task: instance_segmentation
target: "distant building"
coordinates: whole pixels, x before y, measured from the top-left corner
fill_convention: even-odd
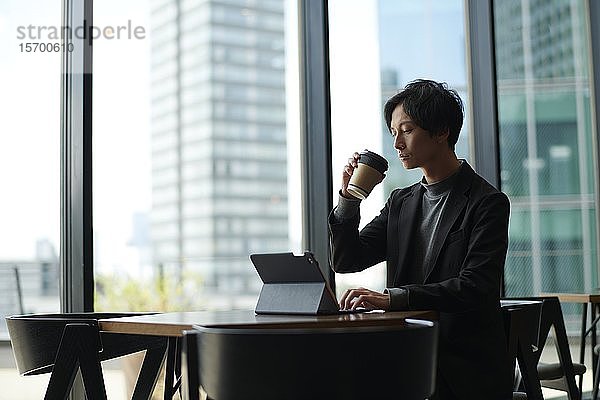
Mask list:
[[[594,143],[590,111],[591,85],[589,77],[588,33],[586,29],[586,8],[584,2],[548,2],[539,0],[517,1],[494,2],[496,25],[496,62],[500,133],[501,165],[501,187],[511,198],[511,221],[510,240],[506,271],[506,287],[509,295],[529,295],[544,292],[573,292],[588,291],[597,286],[597,232],[594,197],[595,174],[593,149]],[[580,311],[569,308],[567,314]]]
[[[206,290],[226,293],[230,298],[245,293],[255,296],[260,288],[256,273],[248,262],[250,252],[280,251],[288,248],[284,43],[284,0],[238,1],[231,0],[211,1],[158,0],[153,2],[152,15],[151,73],[152,111],[152,192],[151,235],[154,267],[160,265],[201,272]]]
[[[36,254],[34,259],[18,259],[10,260],[6,259],[0,260],[0,300],[0,340],[8,339],[7,329],[4,318],[9,315],[24,313],[59,312],[59,284],[60,280],[59,271],[59,261],[55,247],[47,238],[36,240]]]

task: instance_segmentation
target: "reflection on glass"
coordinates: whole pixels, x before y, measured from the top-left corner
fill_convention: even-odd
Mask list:
[[[442,81],[458,91],[466,107],[465,113],[468,117],[469,100],[466,74],[464,5],[462,0],[433,0],[423,1],[401,0],[329,0],[329,18],[333,163],[334,206],[337,202],[343,167],[353,152],[368,149],[383,155],[391,164],[385,179],[361,205],[361,228],[379,212],[392,189],[416,183],[422,177],[421,170],[404,170],[393,147],[393,142],[383,120],[383,106],[386,100],[411,81],[420,78]],[[360,273],[336,275],[336,289],[339,295],[348,287],[364,286],[377,290],[383,289],[385,282],[385,270],[383,264]],[[468,121],[464,122],[456,149],[458,157],[469,159]],[[360,29],[356,29],[356,20],[361,20]]]
[[[499,109],[502,189],[511,198],[510,242],[506,270],[506,287],[508,295],[530,295],[542,292],[579,292],[597,287],[597,262],[595,205],[593,197],[597,180],[593,153],[594,143],[591,125],[589,61],[588,12],[585,2],[569,1],[542,2],[522,0],[494,1],[498,102]]]

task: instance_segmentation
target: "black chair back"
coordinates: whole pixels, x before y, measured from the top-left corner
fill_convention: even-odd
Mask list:
[[[13,351],[19,373],[23,375],[34,375],[47,373],[52,371],[66,324],[85,323],[97,327],[97,321],[101,319],[137,315],[141,313],[57,313],[55,314],[40,314],[18,315],[7,317],[6,321]],[[138,336],[125,335],[103,334],[98,333],[102,348],[98,349],[101,361],[143,350],[147,347],[147,343],[140,340]]]
[[[46,390],[45,399],[66,399],[71,390],[76,373],[80,369],[85,389],[85,397],[90,400],[107,398],[100,362],[106,360],[144,350],[146,353],[132,398],[150,398],[158,375],[160,365],[167,348],[166,339],[161,337],[123,334],[104,333],[99,331],[98,320],[102,319],[137,315],[141,313],[89,313],[36,314],[11,316],[6,319],[18,371],[24,375],[34,375],[52,372]]]
[[[546,387],[567,392],[569,400],[577,400],[581,399],[581,392],[575,383],[576,367],[580,374],[585,373],[585,365],[573,363],[571,355],[561,306],[558,297],[552,296],[541,296],[539,297],[509,298],[505,300],[514,301],[541,301],[541,313],[540,317],[536,351],[532,353],[533,361],[537,366],[538,376],[542,387]],[[539,362],[548,337],[550,336],[553,329],[555,344],[559,363],[554,363],[546,364]]]
[[[429,321],[407,320],[406,324],[398,326],[377,326],[346,328],[285,329],[275,328],[202,328],[184,333],[184,386],[190,400],[199,398],[197,389],[201,386],[210,399],[220,400],[239,399],[356,399],[396,398],[400,395],[406,399],[426,399],[434,392],[437,363],[438,335],[437,324]]]
[[[539,358],[538,350],[539,346],[541,321],[542,301],[524,300],[509,301],[503,300],[501,304],[504,320],[508,348],[508,352],[514,367],[516,362],[518,361],[520,376],[514,378],[522,378],[523,382],[519,379],[515,379],[515,389],[519,388],[520,383],[523,383],[526,393],[526,398],[530,400],[543,400],[543,396],[540,381],[537,370],[537,366]],[[514,394],[512,399],[517,398],[522,394]]]

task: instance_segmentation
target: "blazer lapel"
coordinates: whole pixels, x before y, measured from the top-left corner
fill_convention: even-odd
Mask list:
[[[427,282],[430,275],[435,268],[441,250],[451,228],[467,203],[468,199],[465,192],[469,189],[472,175],[468,172],[472,172],[468,165],[464,165],[462,170],[453,189],[451,191],[446,205],[443,210],[432,247],[431,263],[424,267],[424,282]]]
[[[397,264],[393,283],[395,284],[399,281],[401,269],[405,267],[405,262],[408,251],[412,243],[412,237],[414,236],[415,226],[415,218],[419,208],[423,191],[425,189],[418,183],[413,189],[410,195],[406,197],[403,201],[399,215],[398,226],[398,238],[402,238],[399,242]]]

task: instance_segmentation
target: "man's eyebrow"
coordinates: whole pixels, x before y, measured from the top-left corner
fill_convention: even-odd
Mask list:
[[[391,125],[391,128],[401,128],[403,125],[408,124],[413,124],[414,122],[410,119],[400,120],[397,124],[393,125]]]

